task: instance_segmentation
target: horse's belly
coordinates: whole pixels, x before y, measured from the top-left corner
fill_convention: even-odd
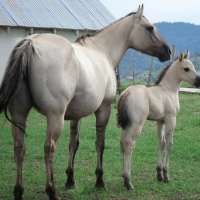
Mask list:
[[[86,96],[84,97],[77,97],[73,98],[69,105],[68,105],[67,109],[65,113],[65,119],[79,119],[83,117],[87,116],[95,112],[100,106],[103,100],[103,98],[102,97],[98,97],[98,98],[94,96]]]

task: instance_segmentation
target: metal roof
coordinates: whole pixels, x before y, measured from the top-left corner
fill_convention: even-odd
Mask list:
[[[99,0],[0,0],[0,26],[20,26],[24,27],[47,28],[69,29],[88,30],[97,30],[103,28],[116,19],[113,16],[104,6]]]

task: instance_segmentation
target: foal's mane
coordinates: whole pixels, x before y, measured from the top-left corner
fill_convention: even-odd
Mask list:
[[[119,19],[111,23],[107,26],[103,28],[92,33],[87,33],[83,35],[82,35],[75,40],[76,43],[80,43],[84,42],[86,38],[92,37],[103,31],[108,28],[112,25],[122,20],[123,19],[136,13],[137,12],[132,12],[126,15],[127,16],[122,17]]]
[[[168,70],[172,64],[173,63],[169,63],[160,73],[156,82],[155,85],[158,85],[162,80]]]

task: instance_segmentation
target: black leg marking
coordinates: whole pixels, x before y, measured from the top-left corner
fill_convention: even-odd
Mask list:
[[[66,171],[67,177],[67,181],[65,185],[65,188],[70,189],[76,188],[75,187],[74,173],[73,169],[67,169]]]
[[[100,189],[105,187],[105,184],[103,180],[103,170],[100,170],[96,169],[95,173],[97,178],[95,186],[96,188]]]
[[[163,168],[163,169],[164,182],[166,183],[170,182],[170,180],[167,169]]]
[[[161,182],[161,181],[165,181],[164,180],[162,173],[163,171],[162,167],[158,166],[156,167],[157,175],[157,180]]]
[[[21,186],[17,186],[17,184],[14,188],[14,198],[15,196],[14,200],[23,200],[22,196],[24,191],[24,188]]]

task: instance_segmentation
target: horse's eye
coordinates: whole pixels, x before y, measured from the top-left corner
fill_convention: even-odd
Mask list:
[[[189,68],[187,67],[183,69],[185,70],[183,71],[188,72],[189,70]]]
[[[146,29],[150,32],[152,32],[154,28],[153,26],[147,26]]]

